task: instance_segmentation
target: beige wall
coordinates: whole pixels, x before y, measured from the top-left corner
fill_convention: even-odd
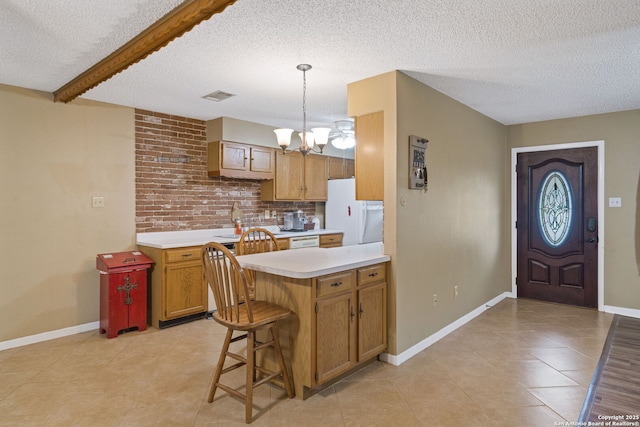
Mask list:
[[[508,223],[507,212],[503,208],[506,201],[507,186],[504,166],[507,156],[506,127],[399,72],[393,72],[348,85],[349,115],[354,116],[382,110],[385,115],[385,216],[384,241],[385,251],[392,256],[391,275],[389,282],[390,331],[389,353],[398,355],[493,298],[510,289],[508,264],[509,256],[509,238],[505,230]],[[429,173],[429,188],[428,192],[408,189],[409,157],[408,137],[413,134],[430,139],[426,154]],[[433,294],[438,294],[438,305],[433,306]],[[454,286],[459,286],[459,296],[454,298]]]
[[[1,251],[0,256],[0,342],[17,338],[99,321],[99,279],[94,257],[99,253],[130,250],[135,247],[134,138],[133,109],[100,103],[79,100],[69,104],[54,104],[50,94],[0,85],[0,192],[2,207],[0,214]],[[105,208],[91,208],[91,196],[105,197]]]
[[[509,126],[507,130],[510,148],[554,144],[600,140],[605,140],[605,217],[600,219],[600,224],[604,223],[604,305],[640,310],[640,220],[637,207],[638,202],[640,171],[640,110],[629,111]],[[608,197],[622,197],[622,208],[608,208]]]

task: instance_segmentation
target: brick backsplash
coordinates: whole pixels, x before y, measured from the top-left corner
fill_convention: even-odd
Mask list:
[[[260,181],[207,176],[207,148],[206,125],[205,121],[135,109],[135,130],[136,208],[136,232],[173,231],[232,227],[231,210],[235,201],[246,217],[253,216],[253,225],[282,225],[282,214],[286,211],[302,209],[309,218],[315,211],[315,203],[263,202],[260,198]],[[277,219],[258,220],[265,210],[277,211]]]

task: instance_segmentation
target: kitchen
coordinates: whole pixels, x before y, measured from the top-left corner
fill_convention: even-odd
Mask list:
[[[214,240],[232,243],[228,236],[234,231],[234,209],[241,211],[241,221],[273,230],[284,228],[303,228],[301,221],[284,225],[284,212],[299,211],[307,221],[317,218],[324,229],[324,201],[263,201],[260,193],[268,181],[253,179],[238,179],[210,175],[221,175],[212,171],[210,146],[217,141],[232,141],[277,151],[272,127],[224,117],[207,122],[195,123],[191,119],[170,118],[162,114],[136,110],[136,169],[145,173],[138,173],[136,184],[137,210],[137,242],[146,253],[150,251],[143,246],[161,249],[199,245]],[[324,188],[323,200],[327,198],[327,181],[354,181],[350,177],[353,172],[353,150],[345,151],[326,146],[325,153],[330,154],[329,159],[338,163],[337,167],[326,167],[321,183]],[[302,233],[289,233],[277,237],[302,244],[315,244],[326,247],[341,244],[344,231],[351,242],[356,231],[340,229],[331,230],[312,230]],[[172,316],[161,316],[156,308],[149,322],[156,326],[170,324]],[[187,313],[196,317],[202,313],[202,297]],[[378,231],[371,241],[382,241],[382,218],[380,214],[376,227]],[[169,143],[166,137],[161,137],[166,131],[190,136],[182,139],[173,135]],[[167,158],[186,158],[189,152],[187,161],[161,162]],[[305,238],[299,238],[300,234],[318,236],[324,241]],[[317,154],[310,154],[321,159],[326,158]],[[184,240],[179,236],[191,236]],[[169,145],[172,154],[167,153]]]

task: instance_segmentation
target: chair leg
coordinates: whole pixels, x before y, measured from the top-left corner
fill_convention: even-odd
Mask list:
[[[208,399],[209,403],[213,402],[214,397],[221,375],[228,350],[231,342],[233,331],[230,329],[228,329],[219,358],[214,375],[210,388]]]
[[[270,327],[272,335],[274,342],[274,348],[277,359],[281,370],[283,374],[283,381],[289,398],[293,398],[295,394],[294,393],[293,388],[287,368],[284,359],[279,339],[279,336],[276,324],[272,324]]]
[[[246,423],[251,423],[252,417],[252,402],[255,378],[256,377],[255,368],[256,364],[255,363],[255,331],[247,331],[247,345],[246,356],[247,360],[246,367]]]

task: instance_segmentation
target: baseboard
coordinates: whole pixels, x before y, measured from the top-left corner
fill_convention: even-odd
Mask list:
[[[395,366],[398,366],[422,351],[462,326],[503,300],[508,297],[514,298],[512,292],[504,292],[496,297],[453,322],[405,351],[398,355],[392,355],[385,352],[379,356],[380,360]]]
[[[95,330],[99,328],[99,321],[94,322],[42,333],[6,341],[0,342],[0,351],[23,346],[36,343],[72,335],[79,333]]]
[[[612,306],[604,305],[604,307],[603,311],[607,313],[617,314],[630,317],[639,318],[640,318],[640,310],[621,307]]]

